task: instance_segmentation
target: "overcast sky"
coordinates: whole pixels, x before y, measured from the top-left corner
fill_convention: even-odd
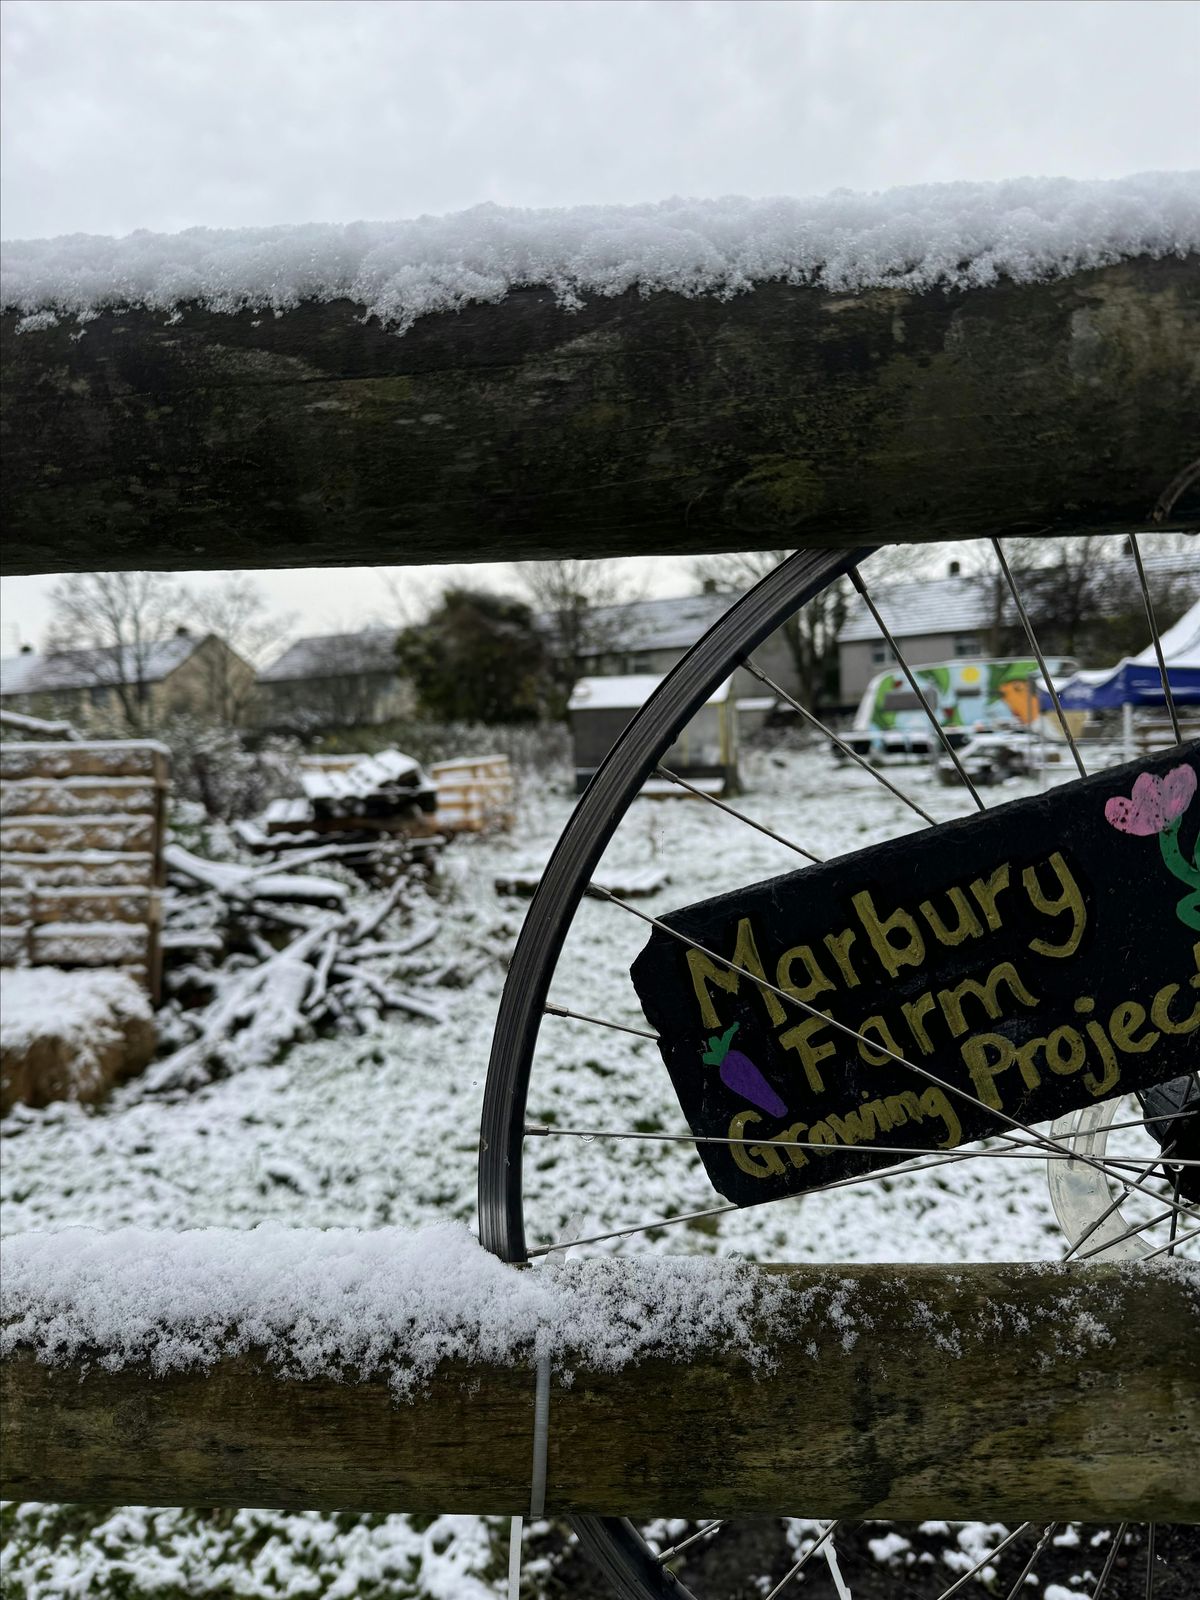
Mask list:
[[[466,0],[333,0],[8,0],[3,4],[1,230],[4,237],[407,216],[461,209],[484,200],[531,206],[650,200],[676,195],[797,193],[1033,173],[1093,177],[1200,165],[1200,7],[1188,0],[959,0],[814,3]],[[337,573],[263,575],[263,583],[312,630],[382,611],[377,576],[356,568]],[[3,582],[4,644],[39,638],[47,615],[43,580]],[[653,589],[679,587],[679,574],[665,567],[648,576]]]

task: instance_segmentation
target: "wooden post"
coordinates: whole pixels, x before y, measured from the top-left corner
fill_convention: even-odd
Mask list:
[[[770,1515],[1200,1521],[1200,1283],[1195,1268],[1159,1262],[1145,1266],[783,1267],[794,1289],[845,1284],[854,1304],[872,1308],[849,1327],[815,1319],[786,1337],[763,1327],[776,1365],[756,1374],[739,1354],[702,1353],[687,1363],[654,1359],[615,1373],[578,1371],[570,1384],[554,1379],[549,1424],[547,1511],[655,1516]],[[528,1508],[535,1377],[529,1368],[454,1366],[440,1372],[412,1403],[397,1402],[381,1382],[288,1379],[251,1356],[223,1359],[210,1369],[156,1377],[143,1370],[45,1366],[19,1348],[3,1362],[3,1497],[20,1500],[515,1514]]]
[[[1047,283],[942,291],[866,290],[856,295],[770,282],[728,300],[631,291],[567,312],[543,289],[516,290],[502,302],[424,318],[402,338],[365,323],[354,303],[308,304],[280,316],[184,309],[181,319],[132,309],[18,334],[12,315],[0,326],[0,442],[4,455],[4,570],[12,573],[110,568],[224,568],[616,556],[1145,528],[1162,491],[1195,458],[1200,336],[1200,258],[1130,261]],[[1178,502],[1169,526],[1200,526],[1196,489]]]

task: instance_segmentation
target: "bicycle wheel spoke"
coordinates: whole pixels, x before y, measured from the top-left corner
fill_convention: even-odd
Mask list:
[[[1144,1259],[1149,1260],[1165,1253],[1173,1254],[1177,1246],[1200,1236],[1200,1227],[1185,1233],[1179,1234],[1167,1243],[1149,1252]]]
[[[587,1140],[610,1139],[660,1143],[676,1142],[697,1145],[742,1146],[761,1143],[761,1138],[708,1135],[698,1135],[692,1132],[646,1131],[604,1128],[584,1128],[560,1125],[527,1124],[523,1132],[530,1137],[573,1137]],[[1046,1151],[1038,1147],[1002,1149],[966,1149],[959,1152],[965,1160],[1049,1160],[1072,1161],[1078,1159],[1072,1152]],[[902,1155],[921,1156],[929,1153],[928,1147],[858,1144],[853,1147],[856,1154]],[[1106,1155],[1095,1158],[1116,1173],[1136,1169],[1138,1158],[1134,1156]],[[780,1150],[820,1151],[829,1149],[828,1145],[811,1141],[774,1139],[771,1145]],[[1184,1158],[1175,1163],[1181,1167],[1200,1167],[1200,1158]]]
[[[971,1153],[957,1151],[922,1162],[910,1160],[892,1166],[885,1171],[860,1174],[836,1180],[831,1183],[780,1198],[789,1201],[800,1201],[840,1189],[877,1181],[882,1177],[895,1179],[917,1175],[935,1168],[971,1160]],[[716,1207],[655,1219],[572,1241],[573,1245],[583,1245],[631,1236],[702,1218],[727,1214],[742,1209],[731,1203]],[[568,1247],[561,1244],[529,1248],[529,1258],[547,1255]]]
[[[728,1519],[722,1518],[709,1523],[685,1539],[658,1554],[657,1559],[663,1565],[701,1540],[713,1537],[725,1525]]]
[[[1145,1590],[1146,1600],[1153,1600],[1155,1585],[1156,1535],[1156,1524],[1152,1522],[1148,1524],[1147,1539],[1147,1557],[1146,1586]]]
[[[725,1204],[627,1226],[590,1236],[583,1236],[571,1241],[571,1247],[582,1246],[627,1237],[713,1216],[717,1216],[739,1209],[731,1204]],[[530,1258],[545,1256],[570,1247],[560,1244],[530,1248],[527,1253]]]
[[[715,796],[689,782],[668,769],[658,765],[653,774],[679,786],[739,821],[763,834],[814,864],[822,864],[822,859],[761,823],[730,806]]]
[[[1107,1584],[1128,1525],[1126,1522],[1121,1522],[1113,1539],[1098,1581],[1090,1600],[1100,1600]]]
[[[1146,1231],[1177,1215],[1175,1207],[1171,1207],[1155,1216],[1129,1226],[1121,1233],[1090,1250],[1081,1252],[1074,1258],[1078,1261],[1084,1261],[1104,1252],[1112,1245]]]
[[[1025,1522],[1009,1534],[991,1551],[937,1597],[937,1600],[950,1600],[962,1590],[969,1581],[986,1567],[1028,1529],[1033,1524]]]
[[[1027,1579],[1033,1571],[1046,1547],[1058,1526],[1055,1521],[1047,1525],[1028,1561],[1017,1580],[1008,1593],[1007,1600],[1016,1600],[1023,1590]]]
[[[999,538],[993,537],[991,542],[1004,578],[1016,606],[1031,649],[1037,661],[1050,694],[1060,726],[1067,740],[1080,777],[1085,778],[1087,774],[1076,740],[1067,723],[1060,700],[1027,611],[1020,595]]]
[[[544,1006],[544,1011],[547,1015],[579,1021],[616,1031],[631,1034],[657,1042],[659,1036],[651,1031],[613,1022],[586,1014],[580,1013],[547,1001]]]
[[[1177,710],[1170,682],[1150,592],[1137,535],[1131,533],[1128,537],[1135,564],[1148,624],[1160,675],[1164,698],[1171,722],[1176,744],[1182,744],[1183,738]]]
[[[765,1596],[763,1600],[775,1600],[792,1582],[811,1558],[825,1545],[839,1525],[837,1521],[830,1524],[807,1551],[802,1555],[779,1583]]]
[[[1107,1207],[1070,1246],[1063,1259],[1067,1261],[1071,1260],[1082,1245],[1086,1243],[1130,1195],[1131,1191],[1127,1185],[1122,1182],[1121,1191],[1110,1203]],[[1149,1177],[1159,1163],[1156,1159],[1145,1166],[1138,1176],[1144,1179]]]
[[[936,826],[936,820],[913,799],[887,778],[885,774],[875,768],[838,735],[827,727],[806,708],[772,679],[749,657],[741,663],[767,687],[788,704],[803,718],[900,801],[906,805],[931,826]]]
[[[747,971],[745,977],[811,1016],[820,1017],[831,1030],[868,1047],[948,1093],[986,1113],[989,1117],[1025,1134],[1048,1150],[1062,1152],[1068,1148],[1052,1137],[1040,1134],[1033,1128],[1003,1111],[988,1106],[967,1090],[944,1079],[904,1057],[879,1041],[865,1038],[853,1029],[787,992],[764,977]],[[733,970],[731,961],[686,935],[616,896],[593,881],[587,885],[586,894],[609,902],[688,947]],[[1105,1163],[1101,1158],[1070,1151],[1076,1161],[1103,1172]],[[1130,1187],[1150,1194],[1157,1202],[1162,1197],[1133,1179],[1125,1179]],[[1188,1214],[1187,1207],[1180,1207],[1182,1214]]]
[[[978,809],[982,812],[986,807],[958,754],[901,651],[894,637],[884,621],[857,568],[852,568],[848,575],[892,652],[912,691],[917,697],[942,745],[953,764],[961,781],[970,793]]]

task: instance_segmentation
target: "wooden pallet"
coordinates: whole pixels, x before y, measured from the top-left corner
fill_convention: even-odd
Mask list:
[[[514,819],[515,784],[509,758],[504,755],[475,756],[434,763],[429,770],[438,790],[438,804],[434,819],[438,831],[446,833],[503,831],[512,827]]]
[[[170,752],[153,741],[4,743],[0,749],[0,965],[113,966],[128,969],[158,998],[161,974],[161,918],[162,852]]]

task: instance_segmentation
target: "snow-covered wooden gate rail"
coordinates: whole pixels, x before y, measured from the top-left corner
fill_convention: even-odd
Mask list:
[[[283,566],[665,553],[1200,525],[1194,470],[1200,377],[1200,204],[1188,180],[1148,180],[1128,186],[1016,186],[801,208],[667,208],[512,217],[486,212],[448,223],[119,242],[70,241],[9,251],[2,347],[5,571]],[[629,1514],[788,1513],[1200,1520],[1200,1345],[1195,1278],[1182,1268],[1087,1267],[750,1268],[756,1311],[739,1333],[670,1352],[645,1345],[618,1366],[563,1351],[551,1401],[547,1509]],[[148,1355],[116,1366],[103,1338],[47,1345],[9,1325],[4,1360],[4,1496],[50,1500],[520,1512],[528,1505],[533,1412],[531,1366],[489,1346],[484,1300],[472,1357],[451,1359],[397,1400],[378,1349],[307,1365],[277,1328],[267,1355],[237,1326],[209,1365],[152,1373]],[[785,1316],[768,1291],[781,1284],[822,1316]],[[771,1350],[773,1367],[746,1361],[746,1348]],[[526,1283],[550,1276],[496,1266]]]
[[[488,1257],[459,1227],[421,1235],[256,1230],[238,1236],[121,1234],[57,1251],[49,1235],[6,1246],[10,1318],[4,1330],[2,1488],[5,1499],[519,1514],[529,1508],[534,1412],[534,1346],[552,1358],[545,1507],[551,1514],[770,1515],[796,1508],[828,1516],[1200,1521],[1200,1267],[1165,1261],[1154,1267],[980,1265],[968,1267],[750,1266],[699,1258],[516,1269]]]
[[[815,202],[736,202],[538,214],[483,211],[407,224],[59,241],[6,247],[2,367],[4,569],[31,572],[120,567],[217,568],[636,555],[1146,527],[1161,494],[1197,456],[1200,228],[1194,182],[1185,174],[1106,184],[961,185]],[[1176,501],[1172,526],[1198,526],[1200,499]]]

